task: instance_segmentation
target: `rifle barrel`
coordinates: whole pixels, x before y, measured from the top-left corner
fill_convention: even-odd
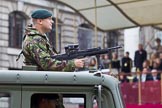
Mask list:
[[[110,50],[122,48],[122,46],[117,46],[108,48],[104,49],[99,48],[101,47],[95,48],[84,50],[76,51],[63,54],[55,55],[50,56],[54,59],[62,61],[60,60],[71,60],[77,58],[83,58],[87,56],[94,56],[102,54],[105,54],[109,52]]]

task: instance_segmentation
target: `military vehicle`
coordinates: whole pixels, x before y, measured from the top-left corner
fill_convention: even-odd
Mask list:
[[[119,82],[115,77],[105,74],[104,74],[100,71],[95,72],[93,73],[89,73],[89,71],[73,72],[57,72],[45,71],[41,71],[7,70],[1,70],[0,73],[0,108],[32,108],[32,97],[37,94],[52,95],[61,95],[63,99],[62,99],[64,107],[67,108],[125,108],[122,98],[121,91],[120,92]]]

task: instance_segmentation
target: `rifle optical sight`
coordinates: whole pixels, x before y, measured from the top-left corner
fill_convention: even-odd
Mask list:
[[[75,44],[74,45],[70,45],[63,47],[65,48],[65,52],[68,54],[72,52],[75,52],[79,50],[79,45]]]

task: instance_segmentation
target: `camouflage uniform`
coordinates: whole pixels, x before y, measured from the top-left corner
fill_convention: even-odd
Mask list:
[[[23,62],[27,65],[34,65],[38,66],[38,70],[45,70],[62,71],[73,71],[74,69],[74,62],[72,61],[68,62],[68,64],[65,64],[65,62],[60,61],[50,58],[52,57],[50,56],[55,54],[53,50],[52,49],[51,44],[50,46],[49,41],[46,35],[45,34],[43,35],[38,32],[35,28],[29,27],[28,27],[26,32],[26,36],[25,36],[23,44],[23,49],[22,51],[25,58],[25,62]]]

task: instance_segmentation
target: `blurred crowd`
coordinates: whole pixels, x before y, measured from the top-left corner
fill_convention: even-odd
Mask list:
[[[152,46],[148,41],[148,44],[153,51],[153,52],[149,58],[147,53],[148,52],[144,49],[142,44],[140,44],[139,43],[138,48],[134,53],[134,62],[129,56],[129,52],[127,51],[121,59],[118,58],[118,54],[116,53],[112,53],[111,59],[110,56],[107,54],[101,55],[100,60],[100,65],[101,66],[97,65],[97,61],[95,57],[91,57],[88,63],[87,68],[90,70],[96,70],[97,68],[106,69],[110,69],[110,71],[114,71],[117,72],[118,76],[118,79],[122,82],[131,82],[129,81],[135,82],[139,81],[143,82],[152,80],[157,81],[161,79],[160,76],[162,69],[162,48],[161,41],[158,37],[155,41],[156,41],[156,46]],[[132,73],[132,69],[135,69],[134,73],[133,71]]]

